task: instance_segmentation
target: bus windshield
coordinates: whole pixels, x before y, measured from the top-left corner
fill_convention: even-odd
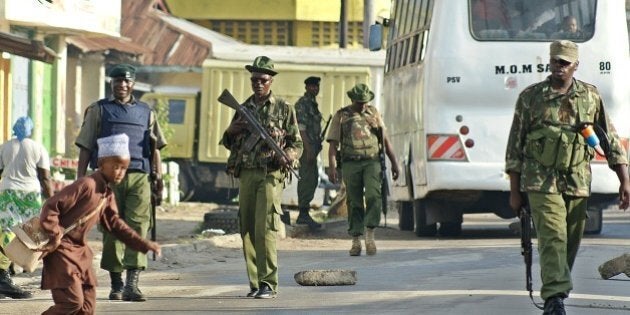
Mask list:
[[[469,0],[470,29],[474,38],[481,41],[551,41],[559,39],[567,39],[577,42],[583,42],[591,38],[594,33],[596,0]]]

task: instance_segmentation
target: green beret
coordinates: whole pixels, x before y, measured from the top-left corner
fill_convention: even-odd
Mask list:
[[[354,101],[363,102],[368,102],[374,99],[374,94],[366,84],[361,83],[356,85],[351,89],[352,90],[347,91],[347,94],[350,99]]]
[[[268,57],[266,56],[257,56],[254,61],[252,65],[246,65],[245,67],[250,73],[253,72],[268,74],[269,75],[274,76],[278,73],[274,70],[274,64],[272,60]]]
[[[313,76],[309,76],[304,82],[305,85],[313,84],[314,85],[319,85],[320,83],[321,78],[319,77]]]
[[[120,77],[128,79],[135,80],[136,74],[136,68],[128,64],[119,64],[112,68],[109,75],[112,78],[120,78]]]

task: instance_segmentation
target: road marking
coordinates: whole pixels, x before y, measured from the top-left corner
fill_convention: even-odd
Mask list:
[[[396,291],[391,293],[398,294],[406,294],[410,296],[426,297],[441,296],[449,296],[466,295],[470,296],[477,295],[500,296],[529,296],[529,292],[522,290],[432,290],[428,291]],[[630,302],[630,296],[622,296],[600,295],[592,294],[570,293],[570,299],[592,300],[626,302]],[[537,291],[533,291],[534,296],[539,296],[541,292]],[[380,294],[384,293],[382,290]]]

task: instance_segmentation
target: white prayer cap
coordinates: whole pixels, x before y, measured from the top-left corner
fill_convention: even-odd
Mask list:
[[[98,158],[102,158],[106,157],[115,156],[126,158],[130,158],[129,147],[129,137],[125,134],[119,134],[97,139],[98,151]]]

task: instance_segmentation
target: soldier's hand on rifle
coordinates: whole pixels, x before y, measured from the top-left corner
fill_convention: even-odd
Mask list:
[[[228,134],[232,135],[236,135],[241,133],[248,128],[248,124],[246,120],[240,117],[231,122],[226,131]]]
[[[510,198],[509,202],[510,206],[515,213],[519,216],[520,216],[520,211],[522,210],[522,206],[524,205],[523,201],[523,197],[521,193],[519,192],[510,192]]]
[[[278,154],[275,157],[276,160],[278,164],[284,168],[295,168],[295,162],[297,159],[297,153],[295,150],[291,149],[286,149],[285,154],[286,152],[286,157]]]

